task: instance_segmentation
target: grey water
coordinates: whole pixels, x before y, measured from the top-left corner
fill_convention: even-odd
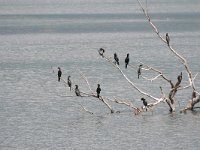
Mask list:
[[[36,0],[0,0],[0,120],[0,150],[103,150],[140,150],[171,149],[198,150],[200,146],[200,113],[198,109],[194,112],[189,112],[185,114],[178,113],[187,103],[191,96],[191,89],[179,90],[176,96],[177,109],[174,114],[169,114],[167,103],[161,103],[152,111],[135,116],[130,108],[113,102],[107,101],[117,113],[111,114],[109,109],[100,101],[91,97],[76,97],[63,82],[57,82],[57,66],[61,67],[63,73],[62,77],[66,80],[70,74],[73,85],[78,84],[81,91],[91,93],[80,73],[83,73],[90,83],[92,90],[96,89],[98,82],[102,87],[101,95],[113,99],[115,98],[131,102],[138,107],[142,106],[140,98],[144,96],[137,92],[112,65],[98,55],[97,50],[102,47],[106,50],[106,55],[112,58],[114,53],[118,54],[120,61],[120,66],[126,75],[142,90],[156,97],[161,97],[159,86],[162,86],[165,93],[169,92],[169,84],[160,79],[151,83],[142,79],[137,80],[137,68],[140,61],[160,70],[175,83],[177,75],[183,72],[183,79],[181,87],[189,85],[187,75],[182,64],[169,50],[165,43],[161,42],[147,22],[136,0],[48,0],[44,1]],[[200,48],[200,0],[148,0],[148,12],[164,37],[167,31],[170,36],[170,43],[176,51],[186,58],[194,76],[200,72],[199,62]],[[136,67],[124,69],[124,60],[128,52],[130,56],[130,64]],[[156,73],[142,72],[143,76],[150,78],[156,77]],[[195,80],[197,91],[200,91],[199,74]],[[155,102],[151,98],[145,97],[148,102]],[[94,113],[92,115],[85,111],[83,107]],[[142,2],[146,7],[146,1]]]

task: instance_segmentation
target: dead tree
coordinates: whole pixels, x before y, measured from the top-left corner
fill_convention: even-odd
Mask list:
[[[170,109],[168,110],[171,112],[175,111],[176,107],[175,102],[175,96],[178,90],[187,88],[191,87],[192,91],[192,97],[187,106],[184,110],[193,110],[195,104],[199,102],[200,100],[200,96],[195,96],[199,93],[196,90],[194,80],[196,76],[193,79],[193,76],[186,59],[180,54],[171,46],[169,37],[168,32],[165,37],[165,38],[161,36],[161,35],[158,29],[155,24],[151,21],[151,18],[148,13],[147,8],[144,8],[142,4],[141,4],[139,0],[137,0],[147,20],[159,38],[165,43],[166,43],[169,49],[172,53],[180,62],[183,65],[188,76],[189,85],[182,88],[180,85],[182,80],[182,71],[179,76],[178,74],[177,81],[175,84],[169,79],[161,72],[158,70],[153,68],[146,65],[148,67],[146,68],[140,68],[140,70],[141,72],[141,69],[146,70],[151,70],[157,72],[158,74],[157,76],[149,80],[151,80],[151,81],[155,80],[159,77],[161,77],[170,84],[170,86],[171,88],[167,98],[165,95],[167,94],[162,93],[162,98],[157,98],[148,93],[147,93],[143,91],[132,82],[130,80],[124,73],[118,65],[113,64],[110,58],[104,55],[104,58],[115,67],[119,70],[119,71],[133,88],[139,92],[139,93],[149,97],[157,101],[157,102],[152,105],[153,106],[156,104],[161,102],[162,101],[166,101]],[[141,61],[140,64],[143,64],[142,66],[145,66]],[[161,86],[161,90],[162,92],[162,88]],[[145,78],[148,80],[150,79]]]
[[[193,79],[193,75],[191,70],[190,69],[186,59],[173,48],[171,44],[170,46],[169,39],[169,38],[168,34],[166,34],[165,38],[161,35],[158,29],[154,23],[153,23],[151,18],[146,8],[141,4],[140,0],[137,0],[139,5],[143,12],[148,22],[153,29],[154,31],[161,40],[162,42],[166,43],[169,49],[172,53],[180,62],[183,65],[188,76],[189,86],[186,87],[188,88],[190,87],[192,89],[191,100],[189,100],[187,106],[181,111],[192,110],[194,109],[194,105],[198,103],[200,101],[200,97],[198,91],[197,93],[194,81],[195,77]],[[172,105],[172,101],[174,104],[173,96],[176,92],[179,85],[180,85],[179,80],[175,86],[173,86],[173,83],[171,86],[173,90],[170,92],[169,98]]]
[[[162,87],[158,86],[160,87],[160,95],[156,97],[152,94],[144,91],[139,88],[135,83],[130,80],[120,67],[120,66],[114,63],[111,56],[110,58],[106,55],[104,49],[102,53],[98,51],[100,56],[113,66],[115,68],[119,71],[119,72],[124,78],[131,86],[135,90],[142,95],[148,97],[154,101],[150,103],[148,103],[147,107],[149,110],[153,110],[153,108],[162,102],[166,102],[168,104],[170,112],[174,112],[176,109],[176,102],[175,97],[177,93],[179,90],[183,90],[187,88],[191,88],[192,92],[191,96],[191,100],[189,100],[187,106],[180,112],[184,112],[187,110],[193,110],[198,102],[200,102],[200,96],[199,92],[196,91],[196,89],[194,81],[197,75],[193,76],[186,59],[174,49],[170,43],[169,35],[167,34],[166,33],[165,37],[161,35],[158,29],[154,23],[153,23],[149,14],[148,13],[147,8],[143,7],[139,0],[137,0],[148,22],[161,41],[164,42],[172,53],[179,61],[184,67],[184,71],[187,73],[188,81],[189,82],[188,86],[183,87],[181,86],[182,78],[182,72],[177,76],[177,80],[174,84],[171,79],[170,79],[164,75],[164,73],[157,69],[143,63],[144,62],[139,62],[140,66],[140,75],[143,79],[151,81],[151,82],[159,78],[161,78],[170,85],[170,89],[168,94],[164,94]],[[96,98],[105,104],[109,109],[111,113],[115,112],[111,106],[108,102],[108,101],[127,106],[132,110],[133,110],[134,114],[138,114],[146,111],[139,107],[136,107],[131,101],[127,102],[123,100],[119,100],[118,98],[109,98],[104,96],[100,96],[98,97],[95,92],[96,91],[93,91],[87,79],[84,74],[79,71],[82,78],[86,83],[87,86],[89,90],[89,92],[85,92],[81,91],[81,94],[85,95],[89,97],[93,97]],[[143,73],[141,75],[141,70],[148,71],[152,71],[156,73],[158,74],[154,77],[150,79],[144,76]],[[93,113],[89,111],[82,106],[83,110],[91,114]],[[67,82],[62,78],[61,78],[64,83],[67,84]],[[74,90],[73,88],[72,91]]]

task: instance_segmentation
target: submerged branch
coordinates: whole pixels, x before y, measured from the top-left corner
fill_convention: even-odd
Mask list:
[[[82,105],[81,104],[82,109],[86,112],[87,112],[91,114],[93,114],[93,112],[92,112],[87,109]]]
[[[188,110],[193,110],[195,105],[196,104],[200,102],[200,95],[199,95],[194,98],[188,101],[188,103],[186,107],[179,112],[183,113],[181,112],[186,112]]]

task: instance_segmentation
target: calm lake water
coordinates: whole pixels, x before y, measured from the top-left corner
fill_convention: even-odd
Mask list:
[[[161,80],[151,83],[143,79],[137,80],[137,69],[129,68],[124,70],[124,61],[126,54],[130,53],[130,64],[137,67],[139,60],[160,70],[175,83],[178,73],[183,72],[182,86],[188,85],[187,76],[182,65],[172,54],[164,43],[158,39],[145,19],[136,0],[48,0],[44,1],[36,0],[0,0],[0,119],[0,150],[107,150],[140,150],[171,149],[198,150],[200,146],[200,111],[183,114],[178,113],[186,104],[191,95],[190,89],[178,92],[176,97],[177,103],[177,112],[169,115],[167,103],[161,103],[152,111],[136,116],[128,107],[108,101],[115,111],[120,111],[121,113],[110,114],[109,109],[100,101],[94,98],[86,97],[79,98],[62,83],[57,82],[57,66],[61,67],[64,80],[70,74],[73,85],[78,84],[81,91],[89,92],[87,85],[80,75],[79,70],[87,77],[93,90],[97,89],[96,85],[100,82],[102,90],[101,95],[111,98],[115,98],[131,101],[136,106],[141,107],[141,95],[131,87],[119,72],[97,54],[97,50],[101,47],[106,50],[106,55],[112,57],[116,51],[120,60],[120,66],[130,79],[142,89],[156,97],[160,96],[159,86],[163,87],[165,93],[169,92],[169,85]],[[194,75],[200,72],[199,64],[200,44],[200,0],[195,0],[148,0],[148,10],[163,36],[168,32],[170,36],[172,46],[182,55],[187,58],[190,68]],[[155,77],[154,73],[142,72],[143,75],[149,78]],[[195,79],[197,91],[200,91],[199,75]],[[95,114],[91,115],[83,110],[82,105]],[[146,98],[149,103],[154,101]]]

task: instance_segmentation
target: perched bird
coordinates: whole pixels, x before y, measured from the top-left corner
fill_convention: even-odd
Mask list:
[[[128,53],[126,58],[125,59],[125,67],[126,69],[129,63],[129,53]]]
[[[76,96],[81,96],[80,93],[79,88],[78,90],[78,85],[75,85],[75,92]]]
[[[115,64],[119,65],[119,59],[116,53],[114,53],[114,56]]]
[[[182,79],[182,71],[179,76],[177,78],[180,83]]]
[[[60,82],[60,77],[61,79],[62,72],[60,67],[58,67],[58,82]]]
[[[139,80],[139,76],[141,75],[141,70],[142,64],[140,64],[138,70],[138,78]]]
[[[97,97],[98,99],[101,91],[100,84],[97,84],[97,90],[96,88],[97,95]]]
[[[148,104],[146,100],[147,99],[141,98],[142,102],[143,100],[143,104],[145,107],[147,112],[147,108]]]
[[[72,81],[71,83],[70,76],[68,76],[68,86],[70,87],[70,91],[71,91]]]
[[[104,57],[104,55],[103,55],[105,51],[103,48],[100,48],[98,51],[100,56]]]
[[[166,40],[168,47],[169,45],[170,39],[168,33],[166,33]]]

